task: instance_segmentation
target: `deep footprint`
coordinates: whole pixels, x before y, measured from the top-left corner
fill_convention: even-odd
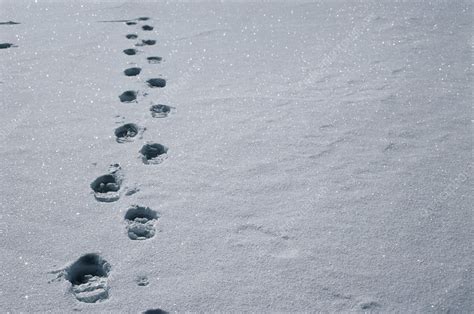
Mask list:
[[[149,309],[142,313],[145,314],[167,314],[170,313],[161,309]]]
[[[160,104],[155,104],[157,105],[153,105],[150,107],[150,111],[153,118],[164,118],[168,116],[171,111],[171,107],[166,105]]]
[[[142,159],[145,164],[159,164],[163,162],[167,157],[167,153],[168,149],[166,146],[156,143],[149,143],[151,144],[146,144],[141,148],[140,152],[142,156]]]
[[[156,64],[161,63],[162,59],[162,57],[154,56],[150,56],[152,57],[147,57],[148,62],[151,64]]]
[[[132,123],[128,123],[116,128],[114,133],[116,137],[116,142],[121,143],[129,142],[133,141],[142,130],[141,129],[138,125]]]
[[[13,47],[19,47],[15,45],[10,43],[0,43],[0,49],[5,49]]]
[[[133,21],[132,21],[128,21],[124,23],[126,23],[126,25],[135,25],[138,23]]]
[[[127,34],[126,37],[128,39],[137,39],[138,37],[138,35],[134,34]]]
[[[0,22],[0,25],[13,25],[20,24],[20,23],[12,21],[7,21],[9,22]]]
[[[72,285],[71,290],[76,299],[82,302],[90,303],[94,303],[98,301],[102,301],[107,299],[109,295],[107,278],[111,268],[110,264],[100,256],[94,253],[90,253],[82,256],[75,262],[65,269],[65,277]]]
[[[155,223],[158,218],[158,214],[153,210],[149,208],[135,205],[129,208],[125,216],[125,220],[127,224],[126,228],[128,236],[131,240],[145,240],[154,237],[156,232]]]
[[[143,25],[142,28],[144,31],[150,31],[154,29],[154,27],[149,25]]]
[[[109,167],[109,173],[105,175],[100,176],[93,181],[90,185],[91,189],[93,190],[95,199],[101,202],[112,202],[117,201],[120,197],[120,190],[123,180],[123,174],[121,168],[118,164],[114,164]]]
[[[154,45],[156,44],[156,40],[142,40],[142,44],[140,45]]]
[[[151,87],[157,87],[162,88],[166,86],[166,80],[161,78],[153,78],[148,80],[147,79],[147,84]]]
[[[140,74],[141,70],[141,68],[137,67],[131,67],[133,68],[129,68],[125,70],[124,69],[124,74],[127,76],[135,76]]]
[[[133,91],[129,90],[131,91],[126,91],[122,93],[119,97],[120,101],[123,102],[132,102],[136,100],[137,96],[137,91]]]
[[[137,51],[136,49],[130,48],[128,49],[123,50],[123,52],[127,55],[136,55]]]

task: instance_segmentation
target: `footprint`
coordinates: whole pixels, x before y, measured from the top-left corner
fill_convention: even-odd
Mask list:
[[[154,45],[156,44],[156,40],[142,40],[142,44],[137,44],[139,45],[143,45],[141,46],[146,45]]]
[[[91,189],[93,190],[95,199],[101,202],[112,202],[117,201],[120,197],[120,189],[122,184],[123,178],[123,174],[121,168],[118,164],[114,164],[109,167],[109,174],[104,175],[100,176],[93,181],[90,185]]]
[[[138,23],[134,21],[127,21],[126,23],[125,21],[126,25],[135,25]]]
[[[157,87],[162,88],[166,86],[166,80],[161,78],[154,78],[147,80],[147,82],[150,87]]]
[[[145,314],[167,314],[169,313],[161,309],[149,309],[142,313]]]
[[[145,240],[154,237],[156,232],[155,223],[159,216],[156,212],[148,207],[144,207],[135,205],[129,208],[125,216],[125,220],[127,224],[126,230],[127,228],[128,237],[132,240]]]
[[[152,57],[148,57],[147,59],[150,64],[156,64],[161,63],[162,59],[162,57],[154,56],[150,56]]]
[[[143,275],[140,275],[136,277],[135,282],[136,282],[138,286],[147,286],[149,285],[149,281],[147,276]]]
[[[137,91],[133,91],[129,90],[124,92],[120,95],[119,96],[120,101],[123,102],[131,102],[136,101],[137,95]]]
[[[136,49],[130,48],[128,49],[123,50],[123,52],[127,55],[136,55],[137,51]]]
[[[17,47],[19,46],[9,43],[0,43],[0,49],[5,49],[13,47]]]
[[[126,37],[128,39],[137,39],[138,37],[138,35],[134,34],[127,34]]]
[[[142,156],[142,159],[145,164],[159,164],[163,162],[167,157],[167,153],[168,149],[166,146],[156,143],[148,143],[150,144],[146,144],[141,148],[140,152]]]
[[[168,116],[171,111],[171,107],[166,105],[160,104],[155,104],[157,105],[153,105],[150,107],[150,111],[153,118],[164,118]]]
[[[106,300],[109,296],[108,290],[109,290],[107,278],[111,268],[110,264],[100,256],[94,253],[90,253],[82,256],[75,262],[65,269],[65,277],[72,285],[71,290],[76,299],[82,302],[91,303]]]
[[[20,23],[12,21],[7,21],[9,22],[0,22],[0,25],[13,25],[20,24]]]
[[[154,29],[154,27],[149,25],[143,25],[142,28],[144,31],[150,31]]]
[[[125,70],[124,69],[124,74],[127,76],[135,76],[140,74],[141,70],[141,68],[137,67],[131,67],[133,68],[129,68]]]
[[[144,129],[133,123],[127,123],[115,129],[114,133],[116,137],[116,141],[119,143],[131,142],[140,134],[144,131]]]

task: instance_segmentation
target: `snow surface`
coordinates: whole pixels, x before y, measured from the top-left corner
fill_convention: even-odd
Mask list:
[[[471,181],[472,141],[472,1],[224,1],[220,2],[108,1],[0,1],[0,43],[14,44],[0,50],[0,207],[0,312],[140,312],[151,309],[170,311],[292,312],[296,311],[473,312],[472,265],[472,188]],[[119,194],[118,200],[102,201],[95,199],[90,183],[120,164],[120,181],[99,183],[97,190]],[[148,159],[140,153],[145,144],[161,144],[157,159]],[[115,138],[115,130],[127,122],[135,125],[120,139]],[[119,95],[126,91],[138,91],[136,101],[120,102]],[[151,88],[146,81],[155,78],[166,79],[166,87]],[[125,76],[124,69],[140,67],[139,75]],[[134,55],[124,54],[124,49],[137,49]],[[150,105],[164,105],[151,112]]]

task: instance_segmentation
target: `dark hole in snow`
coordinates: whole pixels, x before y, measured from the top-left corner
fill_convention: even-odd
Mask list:
[[[149,79],[147,82],[150,87],[157,87],[162,88],[166,86],[166,80],[161,78],[151,78],[153,79]]]
[[[0,43],[0,49],[5,49],[13,47],[17,47],[16,45],[9,43]]]
[[[115,136],[119,139],[126,139],[135,137],[138,133],[139,131],[139,127],[136,125],[132,123],[128,123],[121,126],[116,129],[115,130]]]
[[[150,220],[157,219],[158,217],[157,213],[153,210],[148,207],[136,206],[134,206],[128,210],[125,216],[125,219],[128,220],[132,221],[138,218],[145,218],[146,220]]]
[[[136,100],[137,96],[137,92],[135,91],[124,91],[119,97],[121,102],[131,102],[135,100]]]
[[[169,313],[161,309],[150,309],[142,313],[145,314],[167,314]]]
[[[94,253],[90,253],[82,256],[75,262],[66,269],[66,279],[74,285],[79,285],[87,282],[92,277],[107,277],[110,270],[110,265],[103,258],[98,255]]]
[[[142,43],[145,45],[155,45],[156,41],[157,40],[142,40]]]
[[[157,157],[161,155],[166,154],[168,149],[164,146],[160,144],[156,143],[152,143],[154,144],[146,144],[141,148],[140,152],[144,157],[147,160],[149,160]]]
[[[126,25],[135,25],[138,23],[133,21],[132,21],[128,21],[127,20]]]
[[[99,193],[117,192],[120,188],[120,184],[117,180],[116,178],[117,177],[112,174],[106,174],[108,175],[103,175],[97,178],[92,182],[90,186],[94,192]]]
[[[152,105],[150,108],[151,115],[155,118],[158,118],[165,117],[170,113],[171,109],[171,107],[166,105],[160,104],[155,104],[157,105]]]
[[[142,29],[145,31],[150,31],[154,29],[154,27],[149,25],[146,25],[142,26]]]
[[[129,68],[125,70],[124,69],[124,74],[127,76],[135,76],[140,74],[141,70],[141,68],[135,67],[131,67],[133,68]]]
[[[137,50],[132,48],[128,48],[130,49],[126,49],[122,51],[127,55],[135,55],[137,52]]]
[[[152,64],[155,63],[160,63],[162,61],[162,57],[154,56],[149,57],[147,58],[148,62]]]
[[[127,34],[126,37],[128,39],[137,39],[138,37],[138,35],[134,34]]]

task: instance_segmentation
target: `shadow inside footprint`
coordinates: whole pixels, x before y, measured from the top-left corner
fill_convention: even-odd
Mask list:
[[[127,34],[126,37],[128,39],[137,39],[138,37],[138,35],[134,34]]]
[[[75,262],[65,269],[65,277],[72,285],[72,294],[80,301],[88,303],[94,303],[108,298],[108,289],[107,278],[111,268],[110,264],[100,256],[94,253],[90,253],[82,256]]]
[[[154,27],[149,25],[143,25],[142,28],[144,31],[150,31],[154,29]]]
[[[140,21],[145,21],[151,19],[148,17],[140,17],[136,19]]]
[[[120,197],[120,190],[123,179],[121,168],[118,164],[110,166],[109,170],[109,174],[102,175],[95,179],[90,185],[90,186],[94,193],[94,197],[99,201],[104,202],[112,202],[117,201]]]
[[[135,25],[138,23],[134,21],[127,21],[126,23],[125,21],[126,25]]]
[[[123,52],[127,55],[136,55],[137,51],[136,49],[130,48],[128,49],[123,50]]]
[[[150,56],[152,57],[147,57],[148,62],[151,64],[156,64],[161,62],[162,61],[162,57],[154,56]]]
[[[129,90],[131,91],[126,91],[119,95],[119,98],[121,102],[132,102],[136,100],[137,96],[137,91],[133,91]]]
[[[149,309],[142,313],[145,314],[167,314],[170,313],[161,309]]]
[[[116,142],[120,143],[131,142],[138,135],[140,131],[140,129],[137,124],[129,123],[121,126],[115,129]]]
[[[158,164],[163,162],[167,157],[167,153],[168,149],[166,146],[156,143],[152,143],[150,144],[146,144],[141,148],[140,152],[142,156],[142,159],[145,164]]]
[[[163,118],[168,116],[171,111],[171,107],[166,105],[160,104],[155,104],[150,107],[150,111],[153,118]]]
[[[124,74],[127,76],[135,76],[140,74],[141,70],[141,68],[137,67],[131,67],[133,68],[129,68],[125,70],[124,69]]]
[[[142,45],[154,45],[156,44],[156,40],[142,40]]]
[[[155,227],[155,223],[158,218],[158,214],[153,210],[148,207],[144,207],[135,205],[129,208],[124,218],[127,223],[127,231],[128,237],[132,240],[145,240],[151,238],[155,235],[156,231]]]
[[[148,80],[147,79],[147,84],[151,87],[157,87],[162,88],[166,86],[166,80],[161,78],[153,78]]]
[[[5,49],[13,47],[19,47],[15,45],[10,43],[0,43],[0,49]]]

